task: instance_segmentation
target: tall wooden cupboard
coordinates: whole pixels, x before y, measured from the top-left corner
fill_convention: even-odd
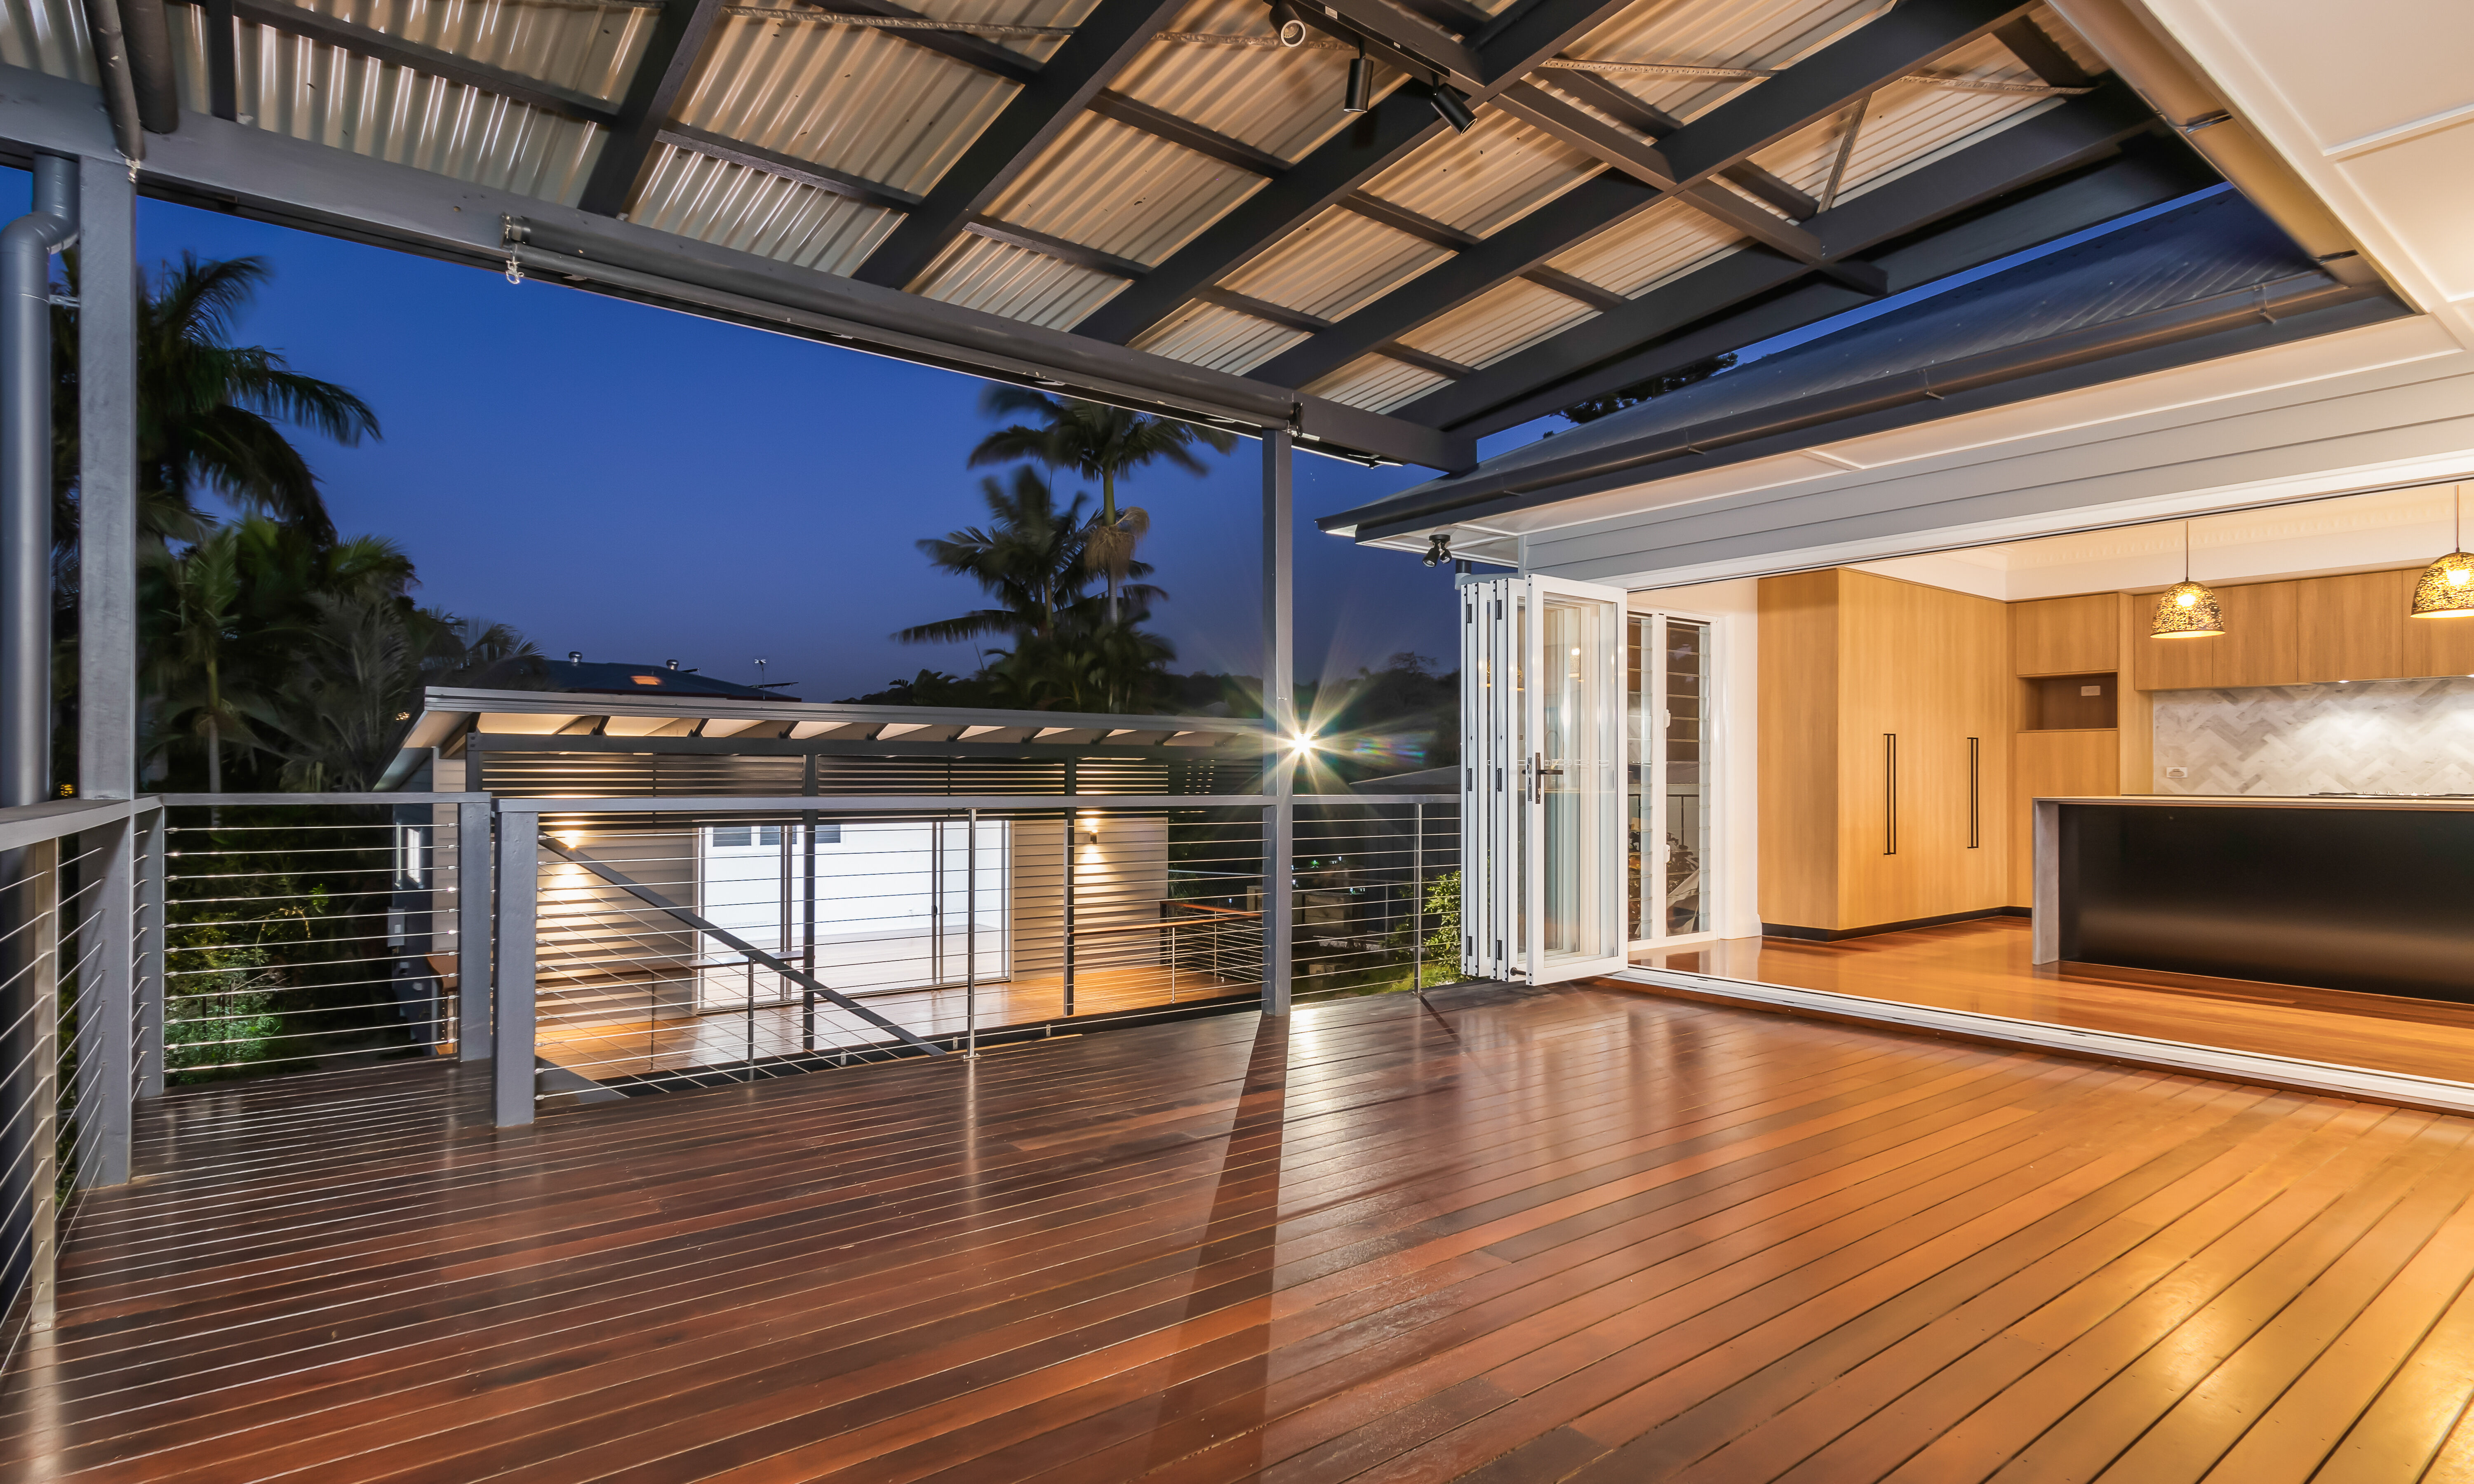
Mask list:
[[[1978,914],[2007,905],[2007,803],[2012,699],[2007,611],[1999,602],[1843,568],[1764,579],[1758,586],[1759,910],[1766,931],[1793,936],[1834,937]]]

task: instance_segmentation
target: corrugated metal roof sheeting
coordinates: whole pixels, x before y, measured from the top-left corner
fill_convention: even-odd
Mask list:
[[[1551,260],[1550,265],[1617,293],[1636,298],[1735,250],[1741,241],[1733,231],[1699,211],[1672,201],[1661,203],[1600,233]]]
[[[1066,127],[1055,140],[990,206],[995,219],[1143,263],[1156,263],[1265,183],[1264,179],[1146,132],[1086,111]]]
[[[1595,309],[1558,292],[1519,278],[1498,285],[1467,302],[1439,316],[1398,339],[1409,346],[1464,365],[1486,366],[1597,314]]]
[[[949,247],[910,289],[920,296],[1049,327],[1066,330],[1120,290],[1126,281],[1043,254],[965,232]]]
[[[1338,319],[1450,255],[1449,251],[1342,207],[1331,207],[1273,248],[1222,280],[1228,289],[1324,319]]]
[[[1249,48],[1156,42],[1145,49],[1112,84],[1115,90],[1294,162],[1349,122],[1334,106],[1344,87],[1349,57],[1341,52],[1312,48]],[[1196,0],[1169,29],[1213,35],[1272,36],[1268,10],[1259,0]],[[1401,78],[1384,68],[1380,86],[1385,93],[1400,84]]]
[[[74,0],[0,0],[0,61],[55,77],[72,78],[91,85],[98,82],[81,4]]]
[[[1301,390],[1344,404],[1383,412],[1401,406],[1446,383],[1447,377],[1377,354],[1365,355]]]
[[[1968,91],[1900,83],[1876,92],[1865,108],[1839,197],[1842,202],[1952,143],[2033,110],[2053,106],[2055,95]],[[1845,136],[1846,114],[1810,128],[1754,156],[1757,162],[1809,194],[1820,195]],[[1929,70],[1938,75],[2035,84],[2040,80],[1999,42],[1987,37],[1954,53]]]
[[[2073,27],[2049,6],[2041,5],[2029,12],[2029,19],[2089,75],[2096,76],[2110,70],[2099,55]]]
[[[1771,69],[1788,66],[1889,9],[1886,0],[1657,0],[1635,6],[1564,51],[1564,56],[1619,61],[1678,63],[1718,67]],[[1611,75],[1608,80],[1686,122],[1755,84],[1750,83],[1636,75]]]
[[[521,195],[570,204],[575,202],[605,137],[601,130],[475,89],[259,26],[242,23],[237,30],[237,110],[244,124]],[[206,104],[202,8],[171,5],[167,12],[184,107],[204,113]]]
[[[849,275],[902,218],[900,213],[685,150],[659,147],[653,170],[632,210],[631,219],[648,227],[832,274]]]
[[[1305,332],[1215,304],[1193,301],[1133,341],[1132,346],[1180,361],[1242,375],[1307,337]]]
[[[637,7],[495,0],[471,5],[463,0],[318,0],[302,8],[484,64],[606,100],[621,97],[659,18],[658,11]]]
[[[1368,184],[1367,193],[1473,235],[1485,236],[1568,190],[1605,168],[1583,152],[1498,109],[1486,109],[1467,133],[1442,132]]]
[[[725,16],[716,24],[702,62],[676,108],[682,123],[913,193],[924,194],[1016,93],[1017,85],[882,31]]]

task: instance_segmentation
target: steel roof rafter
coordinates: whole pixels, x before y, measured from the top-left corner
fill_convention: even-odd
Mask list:
[[[1805,270],[1765,254],[1738,252],[1494,363],[1476,375],[1394,410],[1393,416],[1478,436],[1861,304],[1867,300],[1835,283],[1809,281],[1782,309],[1754,324],[1723,317],[1706,331],[1692,328],[1738,304],[1789,288]],[[2118,82],[2078,98],[1836,207],[1809,225],[1837,251],[1852,253],[1914,236],[1938,222],[2055,176],[2097,162],[2155,124],[2152,113]],[[2178,150],[2171,163],[2136,162],[2123,172],[2129,193],[2080,192],[2084,199],[2040,208],[2036,197],[2011,210],[2010,244],[1981,256],[1931,259],[1902,250],[1907,265],[1893,274],[1892,287],[1899,290],[2204,185],[2212,175]]]
[[[678,99],[700,59],[709,35],[726,0],[667,0],[632,75],[614,124],[577,202],[582,209],[601,215],[617,215],[630,208],[648,175],[662,131],[670,125]]]
[[[1346,205],[1353,193],[1444,128],[1424,98],[1396,90],[1225,214],[1152,271],[1144,281],[1111,298],[1074,328],[1079,335],[1123,344],[1165,318],[1204,286],[1218,281],[1332,205]],[[1524,74],[1631,4],[1633,0],[1535,0],[1475,42],[1481,66],[1504,75]]]
[[[908,215],[853,274],[859,280],[893,288],[904,288],[927,269],[951,241],[1063,132],[1114,76],[1131,61],[1183,5],[1183,0],[1104,0],[930,189],[920,207]]]
[[[336,47],[379,62],[473,87],[562,117],[610,128],[619,122],[618,107],[579,91],[466,59],[449,52],[408,41],[377,30],[275,0],[228,0],[231,18]],[[210,19],[226,9],[227,0],[218,0],[206,10]]]
[[[1031,83],[1041,70],[1037,63],[1012,50],[989,40],[962,33],[923,30],[898,30],[884,34],[1022,85]],[[830,13],[896,19],[926,20],[934,18],[888,0],[799,0],[806,7]]]

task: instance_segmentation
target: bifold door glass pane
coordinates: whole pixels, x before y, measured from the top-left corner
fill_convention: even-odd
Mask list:
[[[1607,605],[1550,600],[1542,604],[1542,727],[1537,765],[1540,771],[1538,792],[1542,807],[1543,903],[1541,948],[1548,955],[1602,955],[1615,950],[1612,924],[1602,919],[1604,872],[1612,867],[1613,758],[1604,755],[1605,730],[1597,706],[1613,702],[1604,689],[1615,675]]]
[[[1666,850],[1664,879],[1664,931],[1668,936],[1700,932],[1706,928],[1703,866],[1709,855],[1710,818],[1705,785],[1708,744],[1707,674],[1709,625],[1669,618],[1665,624],[1665,676],[1664,780]]]

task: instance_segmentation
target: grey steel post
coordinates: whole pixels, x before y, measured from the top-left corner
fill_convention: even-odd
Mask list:
[[[976,950],[979,926],[976,914],[978,809],[968,810],[966,826],[965,941],[965,996],[967,1057],[976,1059]]]
[[[84,1187],[120,1185],[130,1178],[133,1086],[133,971],[136,912],[132,871],[136,824],[133,818],[89,833],[98,843],[95,882],[80,934],[85,1003],[77,1024],[78,1185]]]
[[[87,799],[129,799],[134,793],[136,716],[136,317],[138,275],[134,238],[135,188],[122,160],[86,157],[80,162],[80,280],[78,288],[79,495],[78,794]]]
[[[1076,994],[1076,944],[1077,871],[1075,839],[1077,811],[1069,805],[1064,815],[1064,871],[1062,922],[1063,956],[1062,1015],[1067,1017],[1074,1017]],[[1079,786],[1078,759],[1070,757],[1064,763],[1064,790],[1069,799],[1077,795]]]
[[[32,1328],[38,1332],[53,1328],[56,1317],[58,1237],[58,1113],[59,1109],[58,979],[59,842],[53,839],[22,852],[34,877],[24,890],[33,909],[31,956],[26,974],[32,1025],[34,1119],[32,1133],[30,1274]]]
[[[1271,734],[1265,786],[1275,802],[1264,810],[1262,1010],[1266,1015],[1286,1015],[1291,1008],[1295,821],[1295,769],[1298,755],[1293,744],[1298,736],[1294,666],[1292,435],[1285,427],[1263,431],[1264,708]]]
[[[494,1117],[498,1127],[528,1125],[535,1119],[535,1003],[538,831],[537,816],[502,813],[497,840],[497,870],[495,1019]]]
[[[491,1038],[481,1032],[491,1023],[492,933],[491,810],[487,802],[470,802],[457,804],[457,893],[458,1060],[468,1062],[492,1058]]]
[[[144,822],[136,883],[136,922],[133,1049],[136,1096],[141,1099],[161,1096],[166,1085],[165,1036],[167,943],[165,918],[167,859],[167,811],[157,807]]]

